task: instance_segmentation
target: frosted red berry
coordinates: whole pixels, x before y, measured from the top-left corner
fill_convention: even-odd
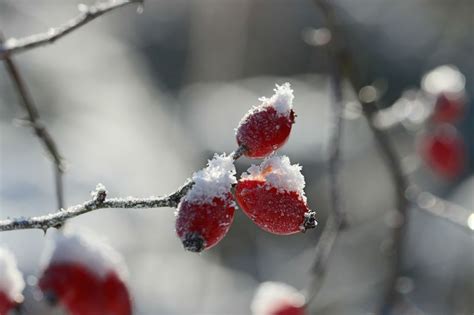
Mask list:
[[[312,226],[308,226],[306,221],[308,214],[312,213],[309,209],[307,205],[303,190],[304,184],[304,179],[300,172],[301,168],[297,165],[290,165],[288,157],[271,157],[263,162],[260,167],[251,166],[250,174],[244,174],[236,186],[235,194],[238,204],[247,216],[256,224],[261,228],[271,233],[282,235],[288,235],[303,231],[307,228],[314,227],[315,221],[312,222]]]
[[[200,252],[215,245],[225,236],[229,229],[234,217],[235,205],[231,191],[232,187],[236,182],[235,174],[236,172],[232,156],[228,156],[224,155],[215,155],[213,159],[208,161],[207,167],[193,174],[193,186],[182,199],[178,206],[176,222],[176,232],[182,243],[185,249],[194,252]]]
[[[244,155],[251,158],[262,158],[267,156],[285,144],[289,137],[295,117],[292,107],[293,93],[288,82],[281,86],[277,86],[275,93],[271,98],[261,98],[262,104],[252,109],[241,121],[236,130],[236,138],[239,146],[245,148]]]
[[[185,249],[194,252],[200,252],[213,246],[219,242],[227,233],[234,218],[235,204],[232,199],[232,195],[228,193],[225,198],[219,198],[215,197],[211,202],[199,203],[185,200],[181,202],[178,209],[178,213],[176,221],[176,231],[183,244]]]
[[[421,154],[424,160],[433,171],[444,178],[451,179],[460,175],[465,168],[466,156],[466,152],[465,145],[462,139],[453,127],[448,127],[444,126],[439,128],[432,134],[424,136],[421,141]]]
[[[132,308],[130,295],[127,287],[123,281],[120,276],[113,272],[106,275],[102,282],[102,289],[104,301],[104,315],[132,315]]]
[[[307,313],[305,307],[305,299],[303,295],[294,288],[284,283],[272,282],[264,282],[259,287],[253,299],[251,307],[252,313],[254,315],[306,315]]]
[[[458,93],[440,93],[437,97],[432,117],[433,121],[438,123],[443,122],[447,123],[451,123],[455,122],[461,118],[464,110],[465,103],[465,99],[462,94]]]
[[[67,263],[52,264],[45,270],[40,279],[39,286],[43,292],[47,301],[51,304],[61,303],[72,315],[83,315],[81,314],[95,315],[103,314],[103,309],[102,305],[103,301],[101,284],[99,278],[91,271],[79,264]]]
[[[0,247],[0,314],[9,314],[9,312],[19,306],[23,299],[22,292],[25,286],[23,277],[17,266],[15,257],[13,255],[9,250]]]

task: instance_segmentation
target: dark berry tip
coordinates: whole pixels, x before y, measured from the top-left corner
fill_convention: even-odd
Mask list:
[[[303,233],[307,231],[306,230],[315,228],[317,224],[316,217],[316,213],[313,211],[309,211],[304,214],[304,219],[303,223],[300,228]]]
[[[57,305],[59,301],[58,297],[57,296],[54,292],[50,291],[48,291],[44,293],[44,298],[48,304],[48,305],[53,306]]]
[[[198,253],[203,251],[205,249],[206,243],[204,239],[200,234],[196,233],[187,233],[182,241],[184,248],[189,251]]]

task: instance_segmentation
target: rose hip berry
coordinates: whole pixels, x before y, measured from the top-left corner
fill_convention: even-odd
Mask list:
[[[215,245],[227,234],[234,217],[235,205],[231,191],[232,185],[236,183],[235,172],[232,156],[219,155],[215,155],[213,159],[208,162],[208,166],[204,169],[195,173],[192,178],[194,184],[190,191],[183,197],[178,207],[176,222],[176,231],[178,236],[181,240],[185,249],[194,252],[200,252]]]
[[[440,93],[437,97],[433,114],[432,119],[434,122],[441,123],[439,122],[451,123],[455,122],[460,119],[462,115],[464,110],[465,100],[464,96],[463,96],[458,93]]]
[[[274,156],[266,159],[260,166],[253,166],[248,170],[249,174],[244,173],[238,183],[235,192],[237,201],[244,212],[251,220],[261,228],[271,233],[282,235],[286,235],[304,231],[308,228],[313,228],[317,224],[314,220],[314,213],[310,211],[307,205],[303,189],[305,184],[300,165],[291,165],[288,157],[282,157]]]
[[[270,98],[260,98],[261,104],[253,108],[244,116],[236,130],[236,137],[238,145],[245,149],[244,155],[251,158],[262,158],[267,156],[285,144],[288,139],[294,121],[295,115],[292,109],[293,93],[289,83],[286,83],[281,86],[276,85],[275,94]]]
[[[39,280],[39,286],[43,293],[47,302],[52,305],[59,304],[67,309],[70,314],[75,315],[130,315],[132,311],[130,296],[124,281],[126,270],[121,257],[114,249],[99,240],[90,237],[90,233],[86,234],[71,233],[67,231],[63,233],[59,232],[52,235],[52,239],[49,243],[50,250],[46,252],[45,266]]]
[[[305,297],[294,288],[284,283],[272,282],[264,282],[259,287],[253,299],[251,307],[253,315],[303,315],[307,314],[305,308]]]
[[[22,274],[18,269],[15,258],[9,250],[0,247],[0,314],[8,314],[9,311],[17,307],[23,300],[22,290],[24,289],[25,285]]]
[[[434,172],[445,178],[450,179],[454,178],[461,174],[465,166],[466,153],[465,144],[454,128],[450,126],[442,126],[437,128],[433,134],[425,136],[421,142],[421,154],[426,163],[431,167]]]

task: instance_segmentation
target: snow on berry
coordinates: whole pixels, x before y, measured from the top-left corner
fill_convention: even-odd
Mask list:
[[[47,249],[43,258],[43,271],[39,281],[39,287],[43,292],[47,301],[51,303],[60,303],[66,307],[72,315],[88,314],[121,315],[130,315],[132,311],[129,293],[124,280],[127,272],[121,255],[105,243],[93,237],[89,233],[65,232],[58,231],[51,235],[47,245]]]
[[[5,314],[17,304],[23,301],[23,297],[22,292],[25,286],[25,284],[21,272],[18,270],[15,258],[12,253],[8,250],[0,247],[0,314]]]
[[[202,170],[195,173],[192,178],[194,184],[190,191],[183,197],[178,207],[176,222],[176,231],[178,236],[181,240],[185,249],[194,252],[200,252],[217,244],[227,233],[233,220],[235,210],[236,206],[232,196],[231,189],[233,184],[237,182],[235,175],[236,172],[232,156],[220,155],[216,154],[212,160],[208,161],[208,166]]]
[[[454,127],[447,125],[442,125],[437,127],[434,132],[423,136],[420,142],[421,156],[430,168],[437,174],[447,179],[452,179],[460,175],[466,166],[466,150],[464,142]]]
[[[276,234],[284,235],[293,234],[315,226],[314,215],[307,206],[306,199],[304,192],[305,181],[301,171],[301,166],[297,165],[291,165],[289,158],[285,156],[271,156],[263,161],[259,166],[252,165],[247,172],[243,174],[236,187],[236,198],[238,203],[246,215],[260,227],[269,232]]]
[[[293,102],[294,96],[289,83],[286,83],[280,86],[276,84],[275,93],[271,98],[262,97],[259,99],[262,103],[258,106],[253,107],[242,119],[236,129],[236,136],[238,145],[245,148],[244,154],[251,158],[261,158],[267,156],[285,144],[288,139],[294,120]]]
[[[251,310],[253,315],[302,315],[306,314],[305,309],[305,299],[303,295],[294,288],[286,284],[277,282],[264,282],[259,287],[255,295],[251,305]]]
[[[100,278],[104,278],[110,273],[115,273],[123,279],[127,278],[127,268],[120,253],[119,253],[109,245],[96,237],[92,236],[90,231],[79,232],[66,230],[67,231],[54,231],[50,233],[50,238],[48,241],[42,261],[43,266],[54,264],[72,263],[81,265],[85,267]]]

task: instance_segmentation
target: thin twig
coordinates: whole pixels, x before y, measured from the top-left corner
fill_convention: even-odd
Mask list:
[[[194,183],[189,181],[181,187],[175,192],[169,195],[159,197],[139,198],[128,197],[126,198],[106,198],[107,194],[105,187],[99,184],[92,195],[93,198],[85,203],[70,207],[62,211],[42,216],[27,218],[8,219],[0,221],[0,231],[4,231],[30,229],[40,229],[46,232],[47,229],[63,225],[67,220],[95,210],[108,208],[137,209],[167,207],[177,207],[181,199],[189,190]]]
[[[20,99],[19,105],[26,111],[28,124],[33,130],[52,160],[54,165],[55,188],[58,208],[60,209],[64,208],[63,172],[64,171],[63,160],[61,155],[55,142],[43,123],[41,122],[39,112],[29,92],[26,84],[20,74],[19,70],[10,56],[6,56],[4,59],[4,63],[7,71],[16,90]],[[0,32],[0,45],[3,41],[2,35]]]
[[[377,312],[379,314],[389,314],[391,309],[395,306],[398,301],[399,297],[398,293],[396,289],[397,280],[402,270],[402,256],[405,232],[407,213],[409,203],[405,197],[405,193],[408,187],[408,182],[404,175],[398,154],[387,133],[377,127],[374,123],[374,115],[378,112],[375,102],[366,103],[362,102],[363,112],[374,137],[377,145],[382,155],[391,175],[395,187],[396,195],[396,209],[400,217],[399,224],[393,227],[392,237],[393,247],[391,263],[392,262],[391,274],[388,280],[387,288],[384,294],[383,300]]]
[[[311,303],[316,297],[321,287],[326,274],[327,264],[335,242],[345,219],[345,211],[344,213],[341,197],[341,188],[338,175],[340,166],[340,153],[343,123],[343,114],[342,74],[337,55],[338,53],[337,42],[331,42],[327,47],[329,58],[331,65],[331,88],[332,96],[331,103],[334,117],[332,134],[330,139],[329,158],[330,197],[332,210],[330,213],[324,229],[316,246],[316,254],[312,269],[312,279],[307,296],[307,304]],[[324,14],[328,28],[332,33],[334,24],[332,21],[334,17],[331,11],[328,10],[324,0],[318,1],[316,3]]]
[[[31,229],[40,229],[46,232],[50,228],[57,228],[62,226],[66,221],[70,219],[92,211],[108,208],[127,209],[135,209],[168,207],[177,208],[181,200],[193,186],[194,182],[188,179],[183,185],[174,192],[168,195],[156,197],[140,198],[131,197],[121,198],[113,198],[107,199],[107,192],[105,188],[102,184],[98,184],[96,188],[92,193],[92,199],[81,204],[70,207],[62,211],[36,217],[25,218],[25,217],[12,219],[0,220],[0,232],[5,231]],[[244,147],[240,147],[230,155],[234,161],[241,157],[245,151]]]
[[[71,32],[77,29],[100,16],[106,13],[124,6],[135,3],[142,4],[144,0],[111,0],[104,2],[98,2],[94,5],[88,6],[82,4],[79,6],[80,14],[63,24],[57,27],[51,28],[46,32],[32,35],[22,38],[12,38],[5,41],[0,47],[0,59],[6,58],[12,54],[21,52],[41,46],[51,44]]]

